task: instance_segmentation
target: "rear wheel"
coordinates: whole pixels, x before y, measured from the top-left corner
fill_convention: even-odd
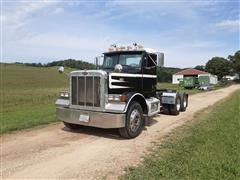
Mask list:
[[[76,129],[82,128],[81,127],[81,125],[69,123],[67,122],[63,122],[66,127],[73,130]]]
[[[143,111],[141,105],[137,102],[133,102],[131,103],[130,103],[126,116],[126,120],[125,127],[119,129],[119,132],[122,137],[130,139],[131,138],[137,137],[142,131],[144,123],[143,115]]]
[[[180,110],[182,112],[186,111],[186,109],[188,105],[188,96],[184,93],[180,95],[181,99],[181,103]]]
[[[179,95],[176,96],[175,104],[169,105],[168,112],[169,110],[170,115],[178,115],[180,111],[181,105],[181,99]]]

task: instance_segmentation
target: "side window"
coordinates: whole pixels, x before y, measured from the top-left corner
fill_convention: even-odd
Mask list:
[[[145,65],[145,67],[155,67],[157,62],[157,55],[155,54],[147,54],[146,58],[147,56],[147,61]]]

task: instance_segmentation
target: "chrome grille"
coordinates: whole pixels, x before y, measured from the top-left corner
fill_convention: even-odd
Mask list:
[[[71,79],[71,101],[72,105],[87,106],[96,107],[100,107],[100,77],[94,76],[72,76]]]

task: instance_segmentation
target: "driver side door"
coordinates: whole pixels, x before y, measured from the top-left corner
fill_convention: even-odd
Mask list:
[[[157,74],[156,76],[157,68],[156,64],[157,62],[157,55],[153,54],[147,54],[147,52],[144,56],[143,60],[142,71],[142,76],[143,94],[146,96],[151,96],[155,94],[157,81]]]

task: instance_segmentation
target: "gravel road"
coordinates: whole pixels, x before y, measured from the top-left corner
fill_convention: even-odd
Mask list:
[[[115,179],[124,172],[124,168],[130,165],[135,165],[141,162],[143,157],[154,144],[154,142],[159,141],[170,132],[179,126],[192,120],[195,112],[207,107],[228,96],[233,92],[240,89],[240,85],[234,85],[232,86],[214,91],[192,95],[189,99],[189,106],[186,112],[182,113],[178,116],[158,115],[151,120],[151,124],[147,127],[139,137],[129,140],[121,139],[116,130],[106,130],[94,128],[89,128],[85,127],[78,131],[71,131],[64,127],[62,123],[58,123],[39,128],[40,127],[11,134],[2,135],[0,144],[1,150],[1,167],[0,171],[2,179],[20,179],[25,178],[36,179],[40,178],[63,179]]]

